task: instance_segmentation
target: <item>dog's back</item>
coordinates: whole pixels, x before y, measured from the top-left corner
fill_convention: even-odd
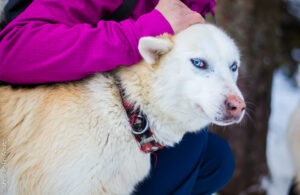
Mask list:
[[[140,152],[135,141],[132,137],[126,115],[122,109],[118,91],[111,76],[106,73],[98,73],[97,76],[91,77],[82,82],[78,82],[39,86],[32,89],[28,88],[5,86],[0,87],[0,138],[3,154],[1,160],[8,164],[2,167],[1,181],[7,181],[7,189],[2,189],[5,185],[0,186],[0,190],[4,191],[8,194],[113,194],[130,193],[137,181],[142,179],[150,167],[149,157]],[[128,164],[123,161],[129,156],[135,156],[127,160]],[[113,185],[119,183],[118,189]],[[139,157],[142,162],[136,161]],[[131,172],[134,168],[137,172]]]
[[[0,87],[0,138],[3,154],[1,157],[1,162],[7,162],[7,170],[2,169],[1,179],[9,183],[7,193],[18,194],[26,188],[28,190],[21,193],[29,194],[30,190],[34,195],[42,189],[35,189],[34,185],[42,187],[44,182],[59,182],[59,178],[55,181],[50,181],[45,178],[45,175],[55,173],[53,169],[64,166],[63,163],[69,163],[63,158],[69,156],[65,153],[70,152],[68,146],[76,150],[76,146],[71,144],[72,140],[77,139],[75,133],[78,128],[78,125],[82,125],[80,121],[72,119],[74,112],[80,113],[85,104],[84,97],[81,96],[82,89],[72,84],[65,84],[56,86],[41,86],[34,89],[22,88],[13,88],[10,86],[4,86]],[[57,163],[54,168],[51,163]],[[52,161],[56,158],[61,161]],[[66,125],[74,126],[68,128]],[[49,170],[49,173],[44,172]],[[20,190],[19,192],[13,190]],[[77,151],[80,152],[77,147]],[[54,138],[59,137],[59,139]]]

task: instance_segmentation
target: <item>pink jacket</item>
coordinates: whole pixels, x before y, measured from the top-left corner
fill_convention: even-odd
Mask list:
[[[153,9],[159,0],[139,0],[130,18],[119,23],[112,21],[102,21],[101,17],[109,15],[120,6],[123,0],[34,0],[32,4],[21,14],[0,32],[0,80],[17,84],[22,84],[56,82],[75,80],[82,78],[99,71],[108,71],[120,65],[132,65],[138,62],[141,58],[137,48],[138,40],[144,36],[156,36],[166,32],[173,35],[173,30],[167,21],[159,11]],[[212,8],[216,5],[213,0],[183,0],[192,9],[204,15],[208,12],[212,12]]]

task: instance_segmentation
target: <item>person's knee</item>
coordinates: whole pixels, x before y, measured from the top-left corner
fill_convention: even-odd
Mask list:
[[[233,175],[235,167],[235,163],[232,151],[228,143],[222,138],[216,135],[210,133],[209,138],[209,142],[211,141],[210,139],[214,139],[213,144],[214,149],[214,153],[217,154],[215,158],[218,162],[216,163],[218,164],[217,171],[217,178],[218,178],[215,184],[216,188],[220,189],[226,185],[229,181]]]

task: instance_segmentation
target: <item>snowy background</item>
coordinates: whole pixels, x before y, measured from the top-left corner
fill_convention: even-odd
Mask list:
[[[300,73],[298,73],[298,86],[293,84],[292,80],[284,75],[282,70],[275,71],[272,90],[272,104],[271,102],[272,109],[271,116],[269,120],[269,127],[267,141],[267,159],[271,177],[270,179],[263,179],[263,187],[267,189],[269,195],[284,195],[288,193],[289,187],[293,177],[293,166],[291,160],[290,154],[287,145],[287,140],[286,133],[288,125],[289,120],[292,113],[294,111],[300,100],[300,91],[299,87],[300,83]]]
[[[296,75],[296,84],[289,78],[284,75],[282,70],[275,71],[272,89],[271,114],[269,121],[269,127],[267,139],[267,161],[270,172],[270,178],[264,178],[262,182],[263,187],[267,190],[268,195],[284,195],[288,194],[290,185],[294,176],[293,166],[287,144],[287,133],[288,123],[292,113],[300,102],[300,63],[298,66],[298,72]],[[300,20],[300,0],[287,0],[289,7],[288,11]],[[300,48],[295,48],[291,53],[292,57],[297,61],[300,62]]]

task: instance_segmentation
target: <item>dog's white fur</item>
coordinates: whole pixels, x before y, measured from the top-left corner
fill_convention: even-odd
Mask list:
[[[145,60],[133,66],[127,67],[121,67],[109,73],[99,73],[82,81],[50,86],[43,86],[32,89],[13,89],[8,86],[0,87],[0,141],[7,139],[7,173],[8,185],[7,194],[57,194],[128,194],[133,191],[135,185],[146,177],[150,169],[150,155],[141,152],[132,134],[120,97],[115,78],[119,80],[126,93],[126,99],[133,104],[140,107],[147,116],[152,130],[158,142],[168,146],[172,146],[180,141],[187,131],[195,132],[212,122],[221,125],[228,125],[239,121],[222,121],[226,112],[224,102],[229,95],[235,95],[243,99],[241,93],[236,85],[237,73],[230,70],[230,66],[235,61],[239,64],[239,52],[233,41],[222,31],[213,25],[205,24],[199,24],[190,27],[175,36],[145,37],[140,40],[139,47],[140,52]],[[200,58],[207,61],[209,68],[205,70],[197,68],[191,63],[190,58]]]

